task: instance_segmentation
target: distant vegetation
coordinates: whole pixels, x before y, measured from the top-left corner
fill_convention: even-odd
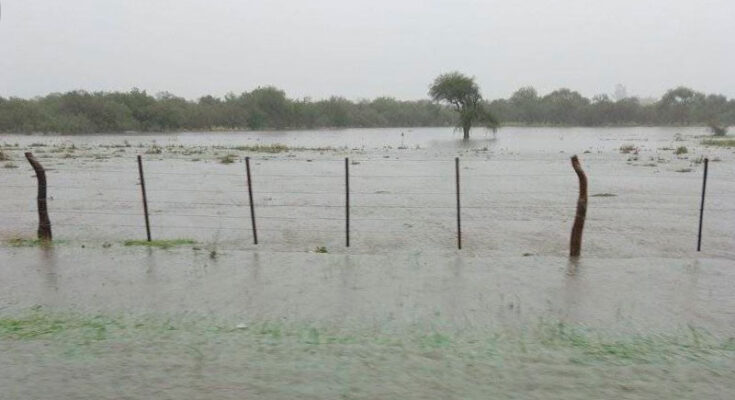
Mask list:
[[[206,96],[192,102],[165,92],[152,97],[144,91],[90,93],[78,91],[30,99],[0,98],[0,132],[9,133],[43,132],[76,133],[140,131],[296,129],[370,127],[460,126],[459,115],[450,107],[427,100],[403,101],[383,97],[372,100],[352,101],[337,97],[324,100],[288,99],[283,91],[273,87],[264,87],[238,95],[230,94],[222,98]],[[510,98],[484,102],[484,106],[501,124],[515,125],[602,126],[644,125],[707,125],[723,129],[735,123],[735,100],[719,95],[707,95],[682,87],[668,91],[659,101],[646,103],[634,97],[614,101],[604,94],[589,99],[570,89],[560,89],[543,96],[538,95],[535,89],[528,87],[516,91]]]

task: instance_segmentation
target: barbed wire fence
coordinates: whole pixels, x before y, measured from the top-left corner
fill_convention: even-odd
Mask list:
[[[69,232],[80,230],[96,237],[115,237],[127,239],[161,239],[193,234],[200,238],[224,236],[233,241],[258,243],[257,232],[263,232],[261,243],[295,243],[306,234],[311,242],[330,241],[348,246],[366,239],[405,242],[404,237],[415,236],[427,239],[432,246],[462,247],[462,232],[472,245],[481,247],[484,233],[500,234],[513,224],[572,224],[576,202],[576,178],[571,168],[566,172],[551,169],[539,173],[529,172],[488,171],[487,165],[500,165],[547,162],[559,166],[568,159],[528,158],[498,160],[466,159],[392,159],[370,158],[336,159],[278,159],[262,157],[240,160],[252,164],[249,178],[245,168],[225,172],[216,168],[192,168],[187,171],[164,169],[160,163],[144,161],[146,168],[143,175],[131,164],[131,169],[64,166],[49,168],[49,207],[53,225]],[[696,232],[695,219],[700,216],[701,176],[692,174],[669,176],[598,173],[592,167],[589,174],[591,181],[607,179],[620,189],[616,182],[634,178],[652,183],[649,189],[623,194],[626,201],[596,202],[589,205],[590,212],[603,211],[610,214],[587,217],[589,222],[610,223],[621,214],[644,215],[654,212],[676,218],[692,218],[692,230]],[[727,184],[710,186],[706,211],[716,218],[732,218],[735,207],[731,206],[735,193],[721,188],[731,188],[731,180],[715,174],[709,179]],[[9,229],[25,229],[36,212],[30,196],[0,211]],[[30,183],[3,185],[15,195],[19,192],[32,193],[37,186]],[[541,181],[560,181],[552,191]],[[595,162],[618,161],[590,157],[591,167]],[[683,183],[674,186],[685,190],[666,189],[672,181]],[[141,192],[141,175],[148,186]],[[605,198],[612,193],[593,193]],[[146,194],[147,210],[142,199],[142,193]],[[637,230],[643,233],[647,227],[639,226]]]

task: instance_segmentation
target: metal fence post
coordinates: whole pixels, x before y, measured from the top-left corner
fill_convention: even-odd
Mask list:
[[[460,191],[460,176],[459,157],[455,157],[455,162],[456,184],[456,192],[457,214],[457,239],[458,249],[462,250],[462,241],[461,218],[461,214]]]
[[[149,243],[152,240],[151,235],[151,231],[150,227],[148,207],[147,200],[147,196],[145,183],[143,170],[142,157],[138,154],[137,158],[141,187],[144,212],[146,228],[147,240]]]
[[[349,158],[345,158],[345,198],[346,226],[346,230],[345,232],[346,236],[346,247],[350,247],[350,191],[349,168]]]
[[[249,201],[251,217],[252,228],[254,244],[258,245],[257,230],[256,225],[255,212],[253,198],[252,184],[250,164],[250,157],[245,157],[247,176],[247,181],[249,197]]]
[[[698,234],[697,251],[700,252],[701,250],[702,233],[703,225],[703,217],[705,202],[706,185],[707,181],[708,171],[708,162],[709,162],[708,158],[704,158],[704,170],[702,190],[701,199],[700,211],[699,224]]]

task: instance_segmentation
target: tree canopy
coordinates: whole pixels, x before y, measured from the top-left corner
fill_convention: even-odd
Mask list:
[[[493,129],[497,128],[497,121],[488,110],[483,101],[479,88],[474,79],[466,76],[458,72],[452,72],[438,76],[430,87],[429,94],[432,98],[435,101],[448,103],[459,115],[459,124],[463,130],[463,137],[465,140],[469,139],[469,133],[473,124],[477,122],[483,122]]]
[[[138,131],[181,131],[292,129],[367,127],[461,126],[466,119],[492,126],[494,118],[506,125],[603,126],[653,125],[694,125],[718,127],[717,132],[725,132],[728,125],[735,125],[735,100],[716,94],[705,94],[686,87],[673,88],[659,99],[623,98],[615,101],[603,93],[588,99],[575,91],[563,88],[541,95],[532,87],[521,88],[506,99],[483,101],[473,80],[462,80],[462,85],[436,88],[436,98],[456,99],[454,103],[444,99],[442,104],[428,100],[406,101],[385,97],[369,100],[353,101],[339,97],[317,100],[288,98],[282,90],[272,87],[263,87],[239,94],[230,93],[223,97],[205,96],[195,100],[188,100],[166,92],[155,95],[136,89],[126,92],[94,92],[76,91],[28,99],[0,97],[0,133],[52,132],[69,134]],[[462,104],[470,105],[468,114],[461,114]],[[464,98],[455,93],[471,93]]]

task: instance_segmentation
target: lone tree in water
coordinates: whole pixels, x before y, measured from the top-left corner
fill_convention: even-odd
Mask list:
[[[459,122],[464,134],[464,140],[468,140],[471,127],[476,123],[481,123],[494,131],[496,130],[498,125],[497,121],[491,113],[486,109],[478,86],[473,79],[458,72],[452,72],[438,76],[430,87],[429,95],[436,101],[449,103],[459,114]]]

